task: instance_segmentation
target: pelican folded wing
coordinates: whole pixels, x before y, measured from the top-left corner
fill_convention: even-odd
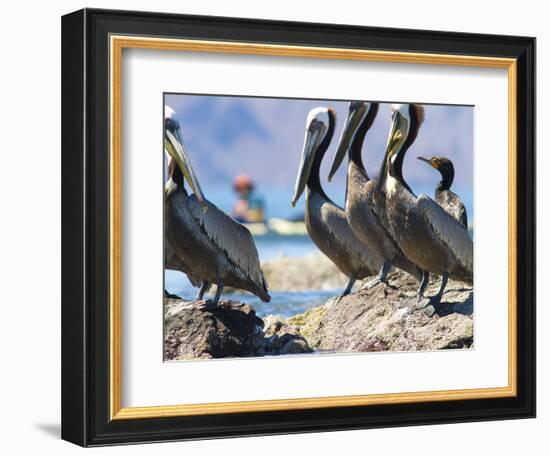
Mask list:
[[[420,195],[417,199],[416,205],[418,209],[424,217],[426,222],[432,229],[438,240],[447,246],[448,251],[452,255],[456,266],[449,273],[450,277],[470,283],[473,283],[473,242],[466,229],[437,203],[425,195]]]
[[[253,239],[248,229],[235,221],[208,201],[208,210],[205,212],[194,195],[189,196],[189,208],[193,217],[200,225],[210,240],[226,253],[228,260],[236,267],[234,272],[240,275],[244,274],[243,279],[250,279],[257,284],[261,286],[265,281],[260,266],[259,258],[257,249]]]

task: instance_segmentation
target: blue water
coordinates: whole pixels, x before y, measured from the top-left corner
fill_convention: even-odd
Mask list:
[[[272,300],[268,303],[264,303],[255,296],[245,292],[225,293],[221,296],[227,299],[239,300],[253,306],[260,317],[271,314],[287,317],[305,312],[308,308],[319,305],[343,290],[314,290],[316,291],[292,292],[270,292]],[[271,260],[279,256],[300,257],[319,251],[307,236],[281,236],[273,234],[268,235],[255,237],[256,243],[261,261]],[[174,271],[165,271],[165,286],[168,291],[189,300],[194,299],[198,290],[192,286],[184,274]]]

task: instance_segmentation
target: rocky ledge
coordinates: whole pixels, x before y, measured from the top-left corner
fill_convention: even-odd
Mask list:
[[[394,272],[390,277],[388,286],[380,284],[368,289],[360,290],[340,299],[332,299],[303,313],[286,319],[278,316],[267,316],[263,320],[257,316],[252,306],[234,301],[221,301],[217,308],[209,309],[203,303],[196,304],[172,298],[165,299],[165,360],[204,358],[241,357],[328,352],[408,351],[469,348],[473,346],[473,289],[459,282],[449,281],[441,304],[434,313],[418,309],[415,294],[416,282],[404,274]],[[435,294],[440,282],[435,280],[428,288],[427,295]]]
[[[286,322],[298,328],[301,334],[315,350],[347,352],[392,351],[407,351],[467,348],[473,347],[473,289],[458,282],[450,281],[441,304],[435,314],[417,308],[417,300],[414,296],[416,285],[412,279],[396,273],[391,276],[388,285],[378,285],[368,290],[361,290],[339,300],[333,299],[321,306],[312,308],[303,314],[290,317]],[[436,280],[428,289],[428,295],[435,294],[439,284]]]
[[[252,306],[235,301],[221,301],[217,307],[211,309],[203,303],[194,303],[172,298],[165,298],[164,360],[178,360],[204,358],[246,357],[303,353],[313,352],[297,328],[290,324],[268,316],[265,321],[257,317]]]

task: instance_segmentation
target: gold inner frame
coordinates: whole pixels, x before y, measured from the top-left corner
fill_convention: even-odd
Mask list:
[[[517,337],[516,330],[517,308],[517,197],[516,193],[517,171],[516,157],[517,83],[517,63],[516,59],[477,56],[433,54],[300,46],[176,39],[111,35],[110,41],[110,284],[110,419],[125,419],[166,417],[319,408],[417,402],[512,397],[517,395]],[[494,68],[502,68],[508,70],[508,180],[509,184],[508,207],[508,386],[504,387],[416,392],[269,400],[123,408],[121,403],[122,383],[121,361],[122,351],[122,270],[121,241],[122,230],[121,157],[122,152],[121,137],[122,51],[129,48],[142,49],[278,56],[325,59],[353,60]]]

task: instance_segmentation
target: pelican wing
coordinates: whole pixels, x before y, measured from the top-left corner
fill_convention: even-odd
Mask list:
[[[461,224],[465,227],[468,228],[468,222],[466,209],[464,205],[461,202],[458,213],[459,211],[458,219]]]
[[[190,210],[193,217],[200,225],[204,232],[212,242],[225,252],[228,259],[233,265],[237,274],[242,275],[244,279],[249,279],[261,286],[265,281],[261,269],[257,250],[253,239],[248,229],[235,221],[207,200],[208,209],[205,213],[193,194],[188,200]]]
[[[440,192],[436,192],[436,196],[435,201],[441,205],[445,210],[447,212],[457,220],[465,227],[468,228],[467,215],[466,210],[464,205],[459,196],[453,192],[449,190],[445,190]]]
[[[201,284],[201,280],[195,276],[188,272],[189,269],[182,259],[178,257],[169,241],[165,239],[164,249],[165,251],[165,268],[171,270],[179,271],[187,275],[188,279],[194,287],[199,287]]]
[[[464,270],[468,271],[470,275],[473,274],[473,243],[466,229],[455,219],[450,215],[438,204],[430,198],[425,195],[421,195],[417,198],[416,205],[422,214],[426,222],[432,229],[435,234],[440,241],[445,244],[456,260],[461,265]]]
[[[344,251],[350,257],[358,258],[361,264],[375,272],[381,267],[383,261],[375,252],[370,249],[355,236],[346,218],[345,211],[338,206],[332,203],[326,202],[321,206],[321,214],[326,227],[332,235],[333,241],[339,244],[339,249]]]

